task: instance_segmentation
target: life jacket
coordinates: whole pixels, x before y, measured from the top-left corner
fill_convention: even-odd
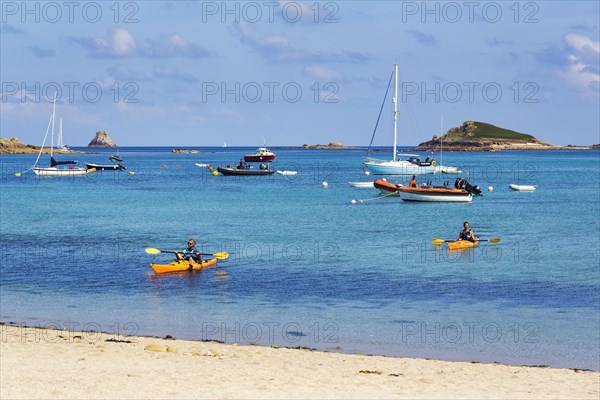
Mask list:
[[[195,247],[191,250],[190,251],[187,247],[183,252],[183,258],[185,259],[189,259],[187,258],[191,257],[195,260],[198,261],[198,258],[195,253],[199,250],[195,249],[197,248]]]
[[[460,234],[461,239],[466,240],[473,240],[473,237],[472,230],[468,230],[463,229]]]

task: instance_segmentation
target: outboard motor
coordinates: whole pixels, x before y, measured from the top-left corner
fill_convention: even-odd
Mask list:
[[[480,196],[482,192],[479,186],[476,185],[474,186],[469,183],[465,181],[465,190],[471,194],[473,195]]]

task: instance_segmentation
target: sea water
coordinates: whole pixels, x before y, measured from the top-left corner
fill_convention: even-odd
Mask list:
[[[209,170],[193,164],[208,163],[215,167],[235,164],[249,148],[209,148],[198,154],[172,154],[169,148],[121,148],[119,152],[129,170],[121,172],[103,171],[82,177],[42,178],[28,172],[17,178],[14,174],[33,165],[35,155],[1,155],[1,214],[0,321],[21,324],[121,333],[284,346],[302,346],[331,351],[578,368],[600,370],[600,160],[598,151],[532,151],[489,153],[444,153],[444,164],[460,167],[470,182],[484,189],[470,204],[414,203],[380,195],[377,190],[350,188],[348,181],[373,181],[361,168],[364,151],[279,149],[272,169],[299,171],[297,176],[240,177],[212,176]],[[148,255],[144,248],[183,249],[188,238],[195,238],[206,253],[229,251],[229,259],[201,272],[155,275],[149,266],[150,262],[168,263],[170,254]],[[432,244],[431,238],[456,239],[465,220],[481,238],[501,237],[501,243],[482,243],[473,250],[454,252]],[[109,151],[76,156],[85,162],[108,163]],[[418,178],[452,185],[456,176],[438,174]],[[538,186],[535,192],[511,192],[507,186],[512,183]],[[390,181],[406,184],[411,177],[386,177]]]

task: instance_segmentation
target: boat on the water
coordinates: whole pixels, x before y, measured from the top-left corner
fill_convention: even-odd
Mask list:
[[[108,170],[117,171],[126,170],[127,168],[122,164],[101,164],[87,163],[85,164],[88,170],[93,168],[97,170]]]
[[[229,167],[218,167],[217,170],[220,173],[227,176],[260,176],[271,175],[275,173],[275,171],[268,169],[259,169],[245,168],[241,169]]]
[[[207,167],[210,165],[206,163],[195,163],[195,166],[202,168]]]
[[[67,176],[82,176],[97,170],[93,169],[88,169],[80,167],[73,167],[79,161],[73,160],[64,161],[66,160],[57,161],[53,156],[54,144],[54,130],[55,122],[56,100],[56,93],[53,100],[53,110],[41,148],[37,158],[31,170],[38,176],[50,176],[54,177]],[[51,127],[50,167],[39,167],[37,165],[44,147],[48,133]],[[62,142],[62,118],[59,127],[60,132],[59,133],[60,139]],[[67,168],[60,168],[61,165],[71,165]]]
[[[516,191],[534,191],[536,190],[536,186],[530,185],[524,185],[510,184],[509,187],[511,190]]]
[[[153,269],[156,274],[161,274],[174,272],[191,271],[195,271],[204,269],[213,266],[217,264],[217,260],[218,259],[214,258],[209,260],[205,260],[201,263],[194,263],[190,266],[189,261],[183,260],[175,260],[168,264],[150,264],[151,268]]]
[[[276,154],[266,148],[258,148],[254,154],[248,154],[244,155],[244,162],[271,162],[276,158]]]
[[[374,182],[372,181],[368,181],[370,182],[348,182],[349,185],[353,187],[360,188],[373,188],[374,186]]]
[[[382,191],[382,193],[389,195],[399,195],[405,201],[436,202],[471,202],[474,195],[481,195],[481,189],[477,186],[470,185],[466,180],[458,178],[455,183],[454,187],[448,187],[447,182],[445,186],[432,186],[430,182],[420,187],[412,187],[394,184],[383,180],[375,180],[374,187]]]
[[[448,246],[449,250],[454,250],[472,248],[478,245],[479,244],[479,240],[472,242],[474,241],[466,240],[459,240],[451,242],[446,242],[447,246]]]
[[[294,176],[298,174],[298,172],[296,171],[281,170],[277,170],[276,173],[279,175],[290,176]]]
[[[418,155],[410,154],[397,154],[397,119],[399,114],[397,109],[398,101],[398,64],[395,62],[393,74],[395,82],[394,87],[395,88],[393,102],[393,149],[392,160],[381,160],[370,158],[366,159],[363,164],[369,171],[376,175],[415,175],[434,174],[436,163],[434,159],[429,157],[422,161]],[[408,159],[398,159],[402,156],[408,157]],[[391,76],[388,86],[391,84]]]
[[[117,162],[123,162],[123,159],[117,155],[111,155],[109,158],[110,161]]]

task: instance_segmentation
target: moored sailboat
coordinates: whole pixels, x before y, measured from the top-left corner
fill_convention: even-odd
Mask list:
[[[398,66],[396,62],[394,65],[394,78],[395,82],[394,87],[395,88],[393,102],[393,151],[392,160],[382,160],[367,158],[363,163],[366,168],[376,175],[415,175],[434,174],[436,163],[434,159],[427,158],[425,161],[421,161],[418,155],[408,154],[404,155],[400,154],[400,156],[410,157],[406,160],[402,160],[398,158],[397,149],[397,120],[399,113],[397,109],[398,97]]]

